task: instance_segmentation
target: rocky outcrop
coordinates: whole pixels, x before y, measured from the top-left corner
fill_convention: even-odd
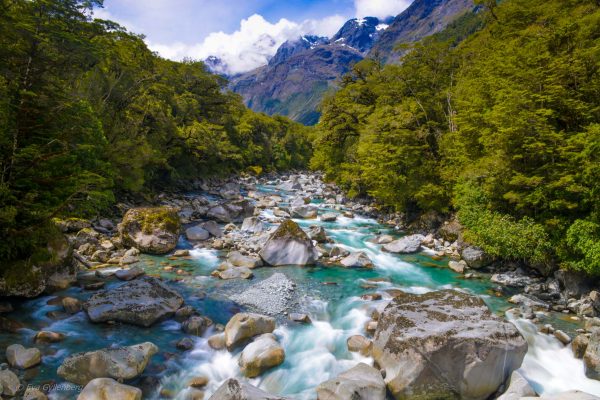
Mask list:
[[[379,318],[373,344],[372,355],[380,367],[385,370],[387,387],[397,400],[412,396],[428,398],[460,397],[465,399],[482,400],[491,396],[521,363],[527,350],[527,343],[514,326],[491,313],[481,298],[453,290],[445,290],[419,295],[403,293],[393,299]]]
[[[316,388],[318,400],[385,400],[386,396],[386,387],[380,371],[364,363],[361,363],[351,369],[341,374],[335,378],[322,383]]]
[[[245,382],[234,378],[226,380],[208,400],[286,400],[286,398],[280,396],[272,395]]]
[[[387,252],[394,253],[405,254],[416,253],[421,249],[421,245],[425,237],[419,234],[414,235],[406,236],[400,239],[394,241],[390,243],[383,245],[383,250]]]
[[[153,343],[148,342],[127,347],[102,349],[90,352],[73,354],[65,359],[57,371],[58,375],[69,382],[84,385],[96,378],[112,378],[116,380],[126,380],[135,378],[142,374],[152,356],[158,352],[158,348]]]
[[[20,260],[3,263],[0,273],[0,296],[36,297],[52,288],[52,278],[57,275],[74,276],[75,272],[72,260],[72,248],[67,239],[55,226],[51,225],[39,233],[39,244],[29,250],[31,255],[27,260]]]
[[[83,305],[90,319],[94,322],[118,321],[147,327],[175,313],[183,304],[183,299],[180,294],[171,289],[158,279],[151,277],[143,277],[124,284],[114,289],[99,292],[91,296]]]
[[[257,337],[249,344],[245,347],[240,356],[239,363],[241,371],[246,377],[253,378],[263,373],[264,371],[282,364],[285,358],[285,353],[283,348],[278,342],[273,334],[267,333]]]
[[[144,253],[155,254],[165,254],[170,252],[176,247],[178,240],[181,228],[179,217],[175,208],[165,207],[135,208],[128,210],[118,228],[124,244],[128,246],[134,246]]]
[[[225,337],[225,345],[230,350],[250,339],[255,336],[266,333],[272,333],[276,326],[275,321],[273,318],[258,314],[250,313],[239,313],[234,315],[227,324],[224,331]]]
[[[142,392],[140,389],[127,385],[122,384],[110,378],[97,378],[90,381],[84,388],[77,398],[77,400],[142,400]]]
[[[273,266],[290,265],[305,265],[314,264],[318,258],[318,253],[312,242],[305,232],[293,221],[289,219],[281,223],[277,230],[272,234],[259,254],[266,263]]]

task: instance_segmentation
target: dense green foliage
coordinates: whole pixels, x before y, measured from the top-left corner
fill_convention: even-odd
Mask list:
[[[508,258],[547,263],[559,261],[562,265],[600,274],[599,236],[600,204],[600,4],[594,0],[506,0],[501,2],[478,1],[488,7],[478,13],[465,15],[443,32],[415,45],[403,58],[401,64],[383,67],[372,61],[360,63],[343,82],[341,91],[324,101],[317,150],[311,164],[356,194],[371,194],[384,204],[409,213],[431,211],[448,212],[451,205],[467,229],[466,237],[495,255]]]
[[[209,73],[201,62],[177,63],[159,58],[146,47],[142,37],[129,33],[110,21],[94,20],[90,17],[92,8],[100,6],[101,0],[0,0],[0,260],[29,257],[37,233],[51,218],[62,214],[90,216],[111,204],[120,193],[141,193],[185,179],[191,179],[210,174],[227,174],[251,168],[255,170],[284,169],[303,167],[310,156],[310,142],[307,137],[307,128],[283,118],[254,113],[245,108],[239,96],[225,91],[223,79]]]

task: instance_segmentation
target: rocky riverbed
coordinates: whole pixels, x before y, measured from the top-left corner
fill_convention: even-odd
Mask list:
[[[575,274],[500,262],[464,242],[458,221],[427,217],[408,225],[400,215],[379,213],[375,204],[348,200],[337,187],[323,183],[318,174],[291,174],[256,179],[252,177],[194,183],[186,194],[163,194],[150,205],[120,204],[118,216],[91,221],[69,220],[55,221],[72,247],[73,263],[27,293],[27,286],[4,287],[5,295],[38,296],[31,299],[9,297],[2,304],[0,341],[6,349],[0,377],[4,396],[32,399],[168,399],[377,399],[410,397],[483,399],[499,397],[592,398],[600,393],[600,307],[600,297],[593,284]]]

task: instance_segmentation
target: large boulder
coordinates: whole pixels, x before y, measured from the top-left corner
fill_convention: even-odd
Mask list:
[[[182,306],[184,301],[180,294],[171,289],[158,279],[151,277],[143,277],[124,284],[114,289],[99,292],[91,296],[83,305],[90,319],[94,322],[118,321],[146,327],[173,314]]]
[[[462,258],[467,264],[470,268],[477,269],[484,267],[490,264],[493,259],[488,255],[480,248],[473,246],[469,246],[462,250],[461,255]]]
[[[415,253],[421,249],[421,245],[425,237],[419,234],[407,236],[391,242],[383,246],[383,250],[392,253],[406,254]]]
[[[270,394],[247,383],[233,378],[231,378],[224,382],[208,400],[285,400],[287,398]]]
[[[282,222],[275,232],[271,235],[267,242],[259,254],[266,263],[273,266],[290,265],[303,265],[314,264],[318,258],[318,252],[311,240],[303,230],[293,221],[289,219]]]
[[[28,259],[9,262],[4,262],[0,271],[0,296],[35,297],[46,291],[53,289],[52,278],[57,275],[74,276],[75,270],[72,260],[72,247],[62,232],[53,224],[39,231],[37,241],[30,250]]]
[[[393,299],[384,310],[379,319],[373,343],[372,356],[380,367],[385,370],[388,389],[397,400],[413,396],[426,399],[459,397],[464,399],[483,400],[494,394],[515,369],[519,368],[527,350],[527,343],[515,327],[492,313],[481,298],[454,290],[444,290],[420,295],[403,293]]]
[[[255,336],[266,333],[272,333],[276,326],[275,319],[267,316],[251,313],[238,313],[232,317],[226,325],[224,332],[225,336],[225,345],[230,350],[243,343]]]
[[[178,240],[181,228],[180,220],[176,209],[168,207],[146,207],[144,208],[133,208],[128,210],[118,228],[124,244],[128,246],[134,246],[144,253],[157,254],[165,254],[170,252],[176,247]]]
[[[185,232],[186,238],[191,241],[204,241],[210,238],[210,233],[205,229],[199,225],[197,225],[186,229]]]
[[[130,386],[122,384],[110,378],[97,378],[92,380],[86,385],[77,398],[77,400],[113,400],[117,399],[122,400],[142,400],[142,392],[140,389]]]
[[[358,365],[343,373],[335,378],[322,383],[316,388],[318,400],[385,400],[386,396],[386,387],[380,371],[364,363],[359,363]]]
[[[285,353],[283,347],[279,344],[274,335],[270,333],[266,333],[259,336],[246,346],[240,355],[239,364],[242,372],[246,377],[253,378],[263,373],[264,371],[282,364],[285,358]]]
[[[135,378],[142,374],[152,356],[158,352],[158,347],[152,343],[148,342],[126,347],[101,349],[94,351],[74,354],[66,358],[58,369],[57,374],[64,379],[73,383],[84,385],[96,378],[112,378],[116,380],[126,380]]]

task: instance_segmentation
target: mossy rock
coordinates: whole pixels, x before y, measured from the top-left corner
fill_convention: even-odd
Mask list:
[[[14,260],[4,265],[0,272],[0,296],[36,297],[46,290],[49,277],[56,273],[72,273],[72,248],[66,238],[58,228],[51,223],[36,232],[37,244],[33,246],[30,258],[19,260]]]
[[[175,208],[167,207],[146,207],[144,208],[135,208],[128,210],[119,226],[119,230],[123,243],[127,246],[132,246],[137,248],[144,253],[155,254],[165,254],[171,251],[176,247],[181,229],[181,225],[179,217]]]
[[[54,218],[52,221],[55,226],[63,233],[70,233],[77,232],[83,229],[91,227],[91,223],[87,220],[79,218],[63,218],[65,219],[58,218]]]

